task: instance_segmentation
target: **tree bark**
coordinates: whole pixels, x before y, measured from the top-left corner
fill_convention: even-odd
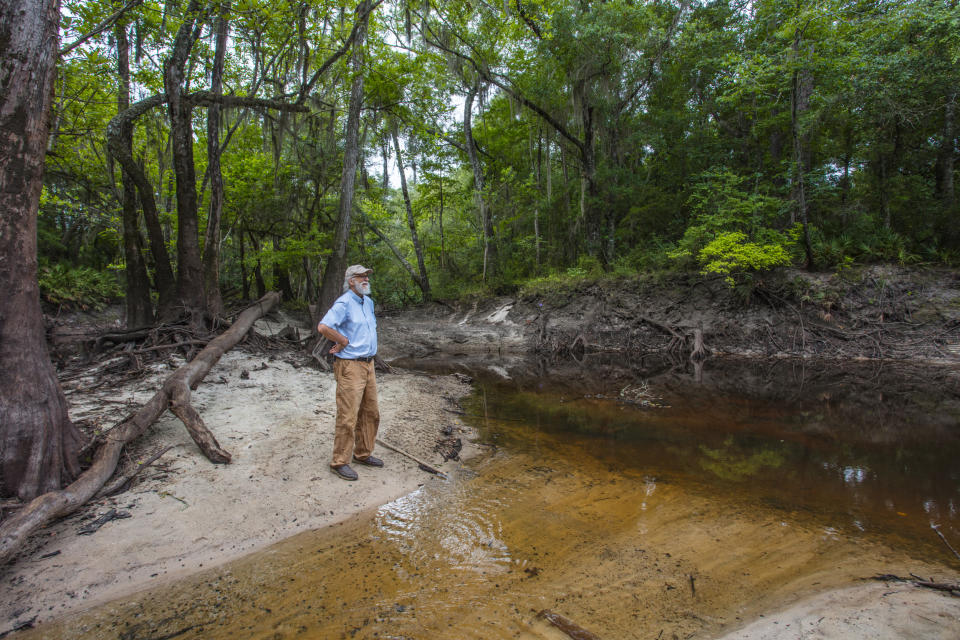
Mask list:
[[[220,162],[221,158],[220,133],[221,105],[215,102],[208,107],[207,120],[208,137],[207,141],[208,161],[207,175],[210,179],[210,199],[203,257],[205,308],[207,315],[212,318],[223,315],[223,304],[219,280],[221,223],[224,195],[223,182]],[[221,96],[225,51],[227,43],[228,28],[227,13],[231,10],[229,1],[223,4],[216,22],[216,42],[210,92],[215,96]]]
[[[0,30],[3,53],[0,62],[0,171],[0,351],[0,462],[3,468],[0,495],[29,499],[57,488],[80,472],[77,457],[80,435],[68,416],[67,405],[47,351],[37,277],[37,219],[50,121],[50,110],[57,52],[60,9],[58,0],[2,0]]]
[[[142,168],[136,161],[132,153],[132,147],[125,143],[128,128],[132,135],[133,123],[139,116],[153,108],[165,104],[166,98],[164,93],[138,102],[111,119],[106,128],[107,144],[112,157],[120,163],[125,180],[129,180],[136,186],[142,208],[154,266],[155,285],[158,293],[157,318],[163,321],[171,320],[176,317],[176,282],[166,244],[165,236],[160,220],[153,187]]]
[[[415,280],[421,289],[424,302],[430,301],[432,297],[430,285],[425,265],[422,247],[419,239],[408,190],[403,159],[399,143],[398,125],[395,120],[392,124],[392,135],[406,213],[407,220],[418,264],[419,275]]]
[[[341,294],[343,276],[346,269],[347,250],[351,221],[357,169],[360,154],[359,143],[359,125],[363,98],[364,76],[363,72],[364,54],[364,43],[369,15],[369,0],[365,0],[356,8],[358,19],[361,23],[355,33],[351,64],[353,76],[346,129],[344,158],[340,189],[340,196],[333,250],[325,268],[317,308],[317,316],[312,324],[316,326],[318,320]]]
[[[190,390],[196,387],[225,353],[242,339],[256,320],[268,312],[279,300],[278,294],[272,292],[241,313],[231,328],[213,340],[190,362],[182,366],[167,379],[161,389],[136,413],[109,432],[104,444],[98,450],[90,467],[74,482],[60,491],[51,491],[37,497],[0,526],[0,566],[8,562],[31,534],[55,519],[70,514],[97,494],[114,472],[124,446],[145,432],[168,408],[184,422],[191,436],[208,458],[214,462],[230,462],[230,454],[221,449],[190,403]]]
[[[177,296],[192,326],[202,326],[205,307],[203,288],[204,281],[199,239],[198,203],[193,149],[192,104],[185,96],[186,64],[193,46],[199,36],[202,10],[202,3],[198,0],[191,0],[185,13],[184,21],[178,30],[170,57],[164,63],[164,81],[171,132],[173,167],[176,180],[178,273],[177,278]]]
[[[121,164],[121,200],[123,239],[126,281],[125,297],[126,315],[126,327],[131,328],[147,326],[153,322],[153,313],[150,295],[150,282],[141,248],[139,217],[136,201],[137,189],[134,179],[123,170]],[[118,114],[126,111],[130,105],[129,41],[127,35],[127,25],[120,25],[115,30],[118,58],[118,72],[120,81],[118,91]],[[133,123],[128,121],[121,128],[119,133],[126,155],[132,157],[133,139]]]

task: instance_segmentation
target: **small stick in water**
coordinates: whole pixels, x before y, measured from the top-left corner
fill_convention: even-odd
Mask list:
[[[939,525],[935,525],[931,523],[931,527],[944,543],[953,553],[960,560],[960,554],[950,544],[945,537],[939,530]]]
[[[417,458],[409,453],[378,438],[376,440],[377,443],[406,457],[417,463],[423,470],[447,479],[447,475],[425,462]]]
[[[569,637],[574,640],[600,640],[598,636],[587,630],[561,615],[546,609],[539,612],[536,616],[543,618],[562,631]]]

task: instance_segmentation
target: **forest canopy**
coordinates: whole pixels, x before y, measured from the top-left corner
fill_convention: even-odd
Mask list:
[[[955,0],[678,1],[454,0],[442,2],[210,0],[62,1],[61,44],[39,222],[40,281],[48,301],[84,305],[125,292],[130,324],[146,323],[175,301],[217,312],[222,299],[251,298],[275,288],[288,303],[316,304],[323,270],[336,252],[338,224],[346,222],[347,257],[375,269],[375,296],[382,305],[514,289],[534,279],[686,268],[734,280],[785,264],[828,270],[868,261],[957,263],[960,259],[960,211],[955,192],[957,145],[956,105],[960,76],[960,17]],[[359,158],[354,182],[343,177],[352,144]],[[351,135],[351,102],[359,115]]]

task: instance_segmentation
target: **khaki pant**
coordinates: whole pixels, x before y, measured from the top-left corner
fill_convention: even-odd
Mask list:
[[[362,460],[373,452],[380,419],[378,406],[374,362],[366,362],[336,358],[333,365],[334,374],[337,385],[336,395],[337,411],[333,457],[331,467],[350,463],[352,455]]]

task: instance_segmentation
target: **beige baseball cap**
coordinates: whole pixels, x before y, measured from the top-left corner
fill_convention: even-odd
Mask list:
[[[361,265],[357,264],[358,265],[352,265],[347,268],[345,274],[345,280],[355,276],[364,275],[369,275],[374,271]]]

